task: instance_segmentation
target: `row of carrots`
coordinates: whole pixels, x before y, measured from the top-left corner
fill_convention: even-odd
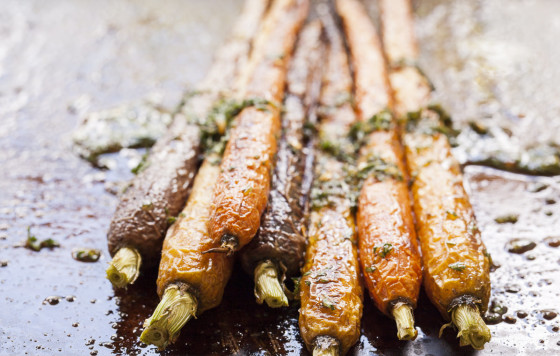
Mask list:
[[[219,305],[233,268],[234,254],[238,254],[246,272],[254,276],[256,300],[272,307],[287,306],[290,299],[300,299],[300,332],[308,348],[315,355],[345,354],[359,338],[364,284],[378,309],[396,322],[399,339],[408,340],[416,338],[413,315],[422,282],[428,296],[446,320],[457,329],[461,344],[482,349],[491,335],[481,316],[486,310],[490,292],[489,259],[480,236],[458,164],[452,156],[439,111],[429,106],[431,85],[414,64],[417,57],[410,0],[380,0],[383,46],[363,5],[357,0],[336,0],[335,7],[342,24],[345,40],[328,3],[314,3],[318,20],[307,22],[310,0],[247,0],[231,39],[218,54],[210,72],[170,128],[168,134],[157,143],[143,169],[122,196],[108,234],[110,254],[114,255],[106,275],[117,288],[134,282],[142,268],[149,268],[159,261],[158,290],[161,301],[144,326],[141,341],[163,348],[175,341],[187,320]],[[296,290],[290,292],[283,281],[299,276]]]

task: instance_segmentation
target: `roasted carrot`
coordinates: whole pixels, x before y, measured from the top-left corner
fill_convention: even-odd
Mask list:
[[[492,336],[481,317],[487,308],[491,288],[489,274],[490,262],[480,235],[473,210],[463,186],[463,178],[458,164],[452,153],[447,137],[441,133],[442,118],[440,113],[427,107],[431,90],[428,82],[415,66],[408,64],[415,61],[417,56],[413,33],[411,5],[408,0],[381,0],[383,32],[387,56],[392,62],[393,70],[389,78],[395,93],[398,112],[407,117],[404,138],[406,159],[412,179],[412,189],[417,231],[420,242],[424,273],[424,287],[430,299],[445,319],[452,321],[441,329],[451,324],[457,328],[461,346],[470,345],[476,349],[482,349]]]
[[[199,122],[204,121],[219,98],[223,96],[225,91],[231,90],[233,82],[240,76],[241,66],[245,66],[250,51],[252,39],[259,26],[260,20],[267,8],[268,0],[248,0],[236,26],[231,40],[223,47],[215,61],[206,80],[200,85],[198,94],[190,98],[182,114],[177,116],[165,135],[155,144],[143,169],[133,180],[121,198],[111,223],[108,234],[109,251],[113,257],[107,270],[107,278],[117,287],[123,287],[134,282],[138,276],[141,265],[148,267],[158,263],[162,244],[167,229],[185,205],[190,187],[198,166],[201,149],[201,138],[205,133],[200,131]]]
[[[157,283],[159,296],[161,300],[152,316],[145,321],[141,340],[147,344],[153,344],[162,350],[177,339],[182,328],[190,318],[217,306],[221,302],[226,284],[231,274],[233,261],[231,256],[224,254],[206,254],[216,243],[209,233],[208,227],[214,190],[221,170],[219,164],[221,159],[220,148],[223,144],[223,139],[217,142],[210,140],[214,147],[207,147],[206,157],[196,177],[191,194],[186,205],[175,223],[168,231],[163,246]],[[234,91],[244,91],[243,82],[238,79],[233,86]],[[266,7],[261,3],[261,16]],[[245,6],[251,6],[254,1],[249,1]],[[258,22],[253,22],[253,26],[259,27]]]
[[[306,171],[306,167],[313,164],[305,133],[305,125],[315,105],[319,94],[320,82],[319,64],[323,54],[323,47],[321,39],[322,29],[320,22],[316,21],[305,26],[300,35],[287,76],[287,87],[282,118],[283,134],[279,145],[268,204],[261,220],[261,225],[256,236],[240,253],[241,261],[246,272],[255,276],[255,294],[258,303],[266,302],[270,307],[288,306],[288,299],[285,294],[283,282],[286,277],[292,277],[298,274],[302,266],[306,243],[303,223],[309,188],[305,186],[302,172]]]
[[[213,207],[209,225],[211,236],[221,245],[208,252],[232,252],[246,245],[255,235],[260,224],[260,218],[267,204],[273,161],[277,148],[277,136],[280,130],[280,108],[278,103],[283,99],[287,64],[292,52],[299,29],[307,15],[309,0],[277,0],[273,4],[261,32],[255,41],[256,49],[250,60],[248,74],[245,78],[247,89],[243,96],[247,98],[260,98],[266,100],[266,104],[261,107],[247,107],[236,119],[221,164],[222,170],[215,189]]]
[[[300,332],[307,347],[315,355],[332,355],[345,354],[359,338],[363,301],[362,289],[359,273],[355,224],[350,196],[352,188],[346,181],[346,162],[341,160],[326,147],[321,144],[322,151],[317,152],[316,176],[312,187],[308,245],[300,285],[301,306],[299,320]],[[322,110],[319,134],[321,142],[335,142],[344,137],[356,118],[350,101],[352,82],[347,58],[341,36],[326,6],[318,6],[324,24],[329,42],[321,99]]]
[[[391,105],[388,77],[381,46],[373,24],[367,14],[365,7],[356,0],[337,0],[337,9],[343,21],[352,57],[354,72],[356,97],[355,101],[360,123],[355,129],[354,136],[363,137],[364,144],[361,148],[357,168],[357,176],[364,180],[359,198],[357,215],[360,261],[365,282],[371,297],[380,311],[395,319],[398,329],[398,338],[407,340],[414,339],[418,333],[414,327],[413,309],[416,305],[422,280],[421,263],[413,221],[402,148],[395,122],[387,110]]]
[[[162,349],[176,340],[182,327],[190,318],[218,305],[221,301],[225,287],[231,274],[233,259],[225,254],[205,254],[201,253],[212,247],[214,243],[208,232],[207,223],[210,212],[214,186],[221,168],[215,163],[218,158],[209,156],[204,162],[197,175],[187,204],[175,223],[171,226],[164,241],[157,283],[158,287],[158,293],[162,299],[154,313],[145,323],[145,329],[140,339],[147,344],[153,344]]]

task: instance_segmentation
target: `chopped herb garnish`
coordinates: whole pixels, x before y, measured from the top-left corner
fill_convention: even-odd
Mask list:
[[[383,243],[382,249],[379,254],[382,258],[384,258],[393,250],[393,246],[389,243],[385,243],[384,245]]]
[[[167,221],[168,225],[171,225],[176,222],[177,218],[178,217],[170,216],[168,218],[167,216]]]
[[[447,218],[453,220],[457,219],[458,217],[458,215],[453,211],[448,210],[446,211],[447,215]]]
[[[518,220],[519,215],[515,214],[510,214],[506,215],[500,216],[494,219],[496,223],[501,224],[510,223],[515,224]]]
[[[60,244],[51,238],[43,240],[39,242],[36,236],[32,235],[30,230],[31,226],[28,226],[27,231],[27,239],[25,244],[24,247],[38,252],[39,251],[43,248],[47,248],[52,249],[58,247],[60,247]]]
[[[336,310],[335,309],[335,305],[327,298],[323,298],[322,303],[323,307],[328,308],[332,311]]]
[[[376,270],[378,269],[374,266],[368,266],[370,267],[366,267],[365,270],[368,273],[372,273]]]
[[[463,271],[466,267],[466,265],[464,263],[460,262],[455,262],[457,263],[449,264],[448,267],[456,271],[460,271],[459,272]]]
[[[293,295],[297,297],[298,295],[299,297],[300,291],[301,277],[294,277],[292,278],[291,278],[294,285]]]
[[[145,170],[149,165],[148,159],[149,153],[147,152],[143,154],[140,161],[137,166],[131,169],[131,172],[136,175]]]
[[[150,201],[146,201],[144,202],[143,203],[141,207],[143,209],[141,210],[148,211],[153,209],[153,203]]]
[[[94,262],[98,261],[101,255],[101,251],[97,249],[89,248],[81,248],[77,249],[72,250],[72,256],[75,260],[83,262]]]

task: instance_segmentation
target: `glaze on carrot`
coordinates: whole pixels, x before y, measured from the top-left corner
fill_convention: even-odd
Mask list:
[[[320,61],[324,55],[322,39],[322,27],[319,21],[314,21],[305,26],[301,32],[287,76],[287,87],[282,118],[282,138],[280,142],[267,207],[261,219],[261,225],[256,236],[240,253],[241,262],[246,272],[254,276],[255,286],[255,294],[258,303],[266,302],[270,307],[288,306],[288,301],[285,292],[284,279],[298,275],[302,266],[306,244],[304,221],[310,186],[306,185],[304,173],[313,168],[313,153],[305,130],[306,123],[311,123],[320,88]]]
[[[489,272],[490,262],[478,229],[473,209],[463,186],[463,177],[458,163],[452,154],[448,139],[441,131],[442,115],[428,106],[431,89],[428,81],[413,64],[417,57],[416,43],[414,38],[411,5],[408,0],[381,0],[383,35],[387,57],[391,62],[392,70],[390,80],[395,93],[397,112],[402,115],[406,132],[404,136],[405,154],[412,181],[412,188],[416,226],[421,248],[424,274],[424,287],[430,299],[445,319],[452,321],[441,329],[451,324],[457,328],[461,346],[470,345],[476,349],[482,349],[492,336],[481,317],[487,308],[491,290]]]
[[[357,217],[361,266],[365,281],[371,297],[380,311],[396,320],[399,339],[409,340],[416,338],[417,332],[414,327],[413,309],[416,305],[422,280],[421,263],[413,221],[411,205],[406,178],[406,169],[403,159],[403,152],[396,124],[387,108],[391,108],[390,90],[385,62],[380,43],[373,24],[368,15],[364,6],[355,0],[337,0],[337,9],[343,21],[352,57],[356,94],[355,101],[361,125],[367,131],[358,133],[364,137],[364,144],[361,148],[357,166],[358,174],[364,181],[359,195]]]
[[[317,151],[317,163],[311,197],[311,207],[309,227],[309,240],[300,285],[301,306],[299,320],[300,332],[307,347],[315,355],[332,355],[345,354],[359,338],[363,303],[363,296],[357,252],[357,239],[351,199],[352,188],[346,181],[346,163],[326,150]],[[329,40],[326,66],[321,97],[321,123],[318,135],[323,142],[334,142],[345,137],[346,133],[355,120],[355,115],[349,98],[352,90],[352,82],[347,58],[341,36],[327,8],[323,6],[318,8]]]
[[[307,15],[309,0],[278,0],[273,3],[268,17],[261,32],[255,41],[256,50],[248,66],[248,73],[245,78],[246,84],[245,98],[259,98],[266,101],[261,107],[254,106],[244,109],[236,119],[221,165],[222,170],[215,189],[212,212],[209,223],[210,232],[213,238],[221,243],[210,252],[234,252],[249,243],[256,233],[260,225],[260,218],[267,204],[274,158],[277,150],[277,142],[280,130],[280,103],[283,98],[287,65],[294,47],[297,34]]]

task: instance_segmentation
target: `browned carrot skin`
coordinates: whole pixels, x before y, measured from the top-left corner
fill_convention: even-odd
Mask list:
[[[198,313],[217,306],[221,301],[225,287],[231,274],[233,259],[225,254],[201,254],[215,245],[208,232],[207,223],[210,213],[214,186],[221,169],[207,158],[200,169],[195,180],[192,191],[186,206],[176,222],[171,226],[164,241],[157,283],[160,298],[167,287],[170,283],[182,282],[188,284],[189,290],[196,296],[198,303]]]
[[[363,305],[363,295],[359,272],[357,253],[355,224],[352,212],[352,204],[348,197],[351,188],[345,183],[344,163],[328,153],[319,152],[317,156],[316,176],[312,191],[308,246],[306,253],[306,259],[300,284],[301,292],[301,304],[299,322],[301,335],[309,350],[316,352],[322,348],[331,345],[336,353],[345,354],[358,339],[360,334],[360,323]],[[349,100],[340,103],[340,97],[349,97],[351,93],[352,83],[345,51],[338,31],[329,15],[324,15],[323,20],[330,43],[321,99],[323,110],[320,137],[332,140],[343,137],[356,118]]]
[[[412,31],[411,5],[408,0],[381,0],[384,35],[388,59],[400,62],[391,75],[390,80],[396,95],[398,112],[402,114],[423,110],[421,117],[423,129],[411,129],[404,136],[407,163],[413,181],[412,188],[417,231],[420,242],[424,272],[424,287],[430,299],[445,319],[450,320],[460,329],[461,345],[470,344],[479,350],[490,338],[490,334],[477,312],[484,313],[487,308],[491,288],[489,274],[490,263],[478,230],[473,210],[463,186],[463,178],[458,164],[452,155],[447,137],[435,130],[425,130],[434,119],[437,125],[437,116],[425,109],[431,92],[428,82],[416,68],[402,64],[416,59],[416,46]],[[472,307],[472,316],[476,321],[476,333],[461,328],[456,312],[465,307]],[[407,31],[400,34],[394,32]]]
[[[280,143],[267,207],[261,219],[261,225],[255,238],[242,250],[240,255],[243,266],[247,273],[252,274],[259,262],[270,260],[274,262],[279,272],[283,272],[288,277],[298,274],[303,264],[303,257],[306,245],[306,239],[303,232],[305,205],[309,192],[304,186],[302,173],[311,162],[306,159],[309,153],[306,148],[304,128],[309,112],[310,107],[316,104],[318,94],[319,62],[323,54],[323,46],[321,41],[322,27],[319,22],[311,22],[302,30],[288,74],[286,97],[284,101],[285,110],[283,116],[283,137]]]
[[[168,219],[177,216],[184,206],[199,163],[200,146],[199,129],[194,123],[188,123],[182,115],[174,120],[167,133],[152,148],[146,169],[137,175],[132,181],[130,186],[122,196],[111,223],[108,234],[109,250],[113,256],[123,247],[130,247],[136,249],[142,257],[142,266],[149,267],[158,263],[163,240],[169,224]],[[215,60],[206,79],[199,87],[201,93],[190,99],[184,110],[186,115],[204,118],[220,96],[226,91],[231,90],[232,86],[246,62],[250,52],[252,39],[269,2],[268,0],[248,0],[234,29],[232,38],[223,46]]]
[[[307,14],[309,4],[307,0],[279,0],[274,2],[263,28],[262,33],[257,39],[255,45],[259,50],[253,54],[250,65],[251,74],[247,76],[245,97],[250,98],[259,97],[267,100],[271,103],[263,108],[251,107],[244,109],[236,119],[221,163],[222,171],[215,189],[214,205],[209,223],[211,236],[217,241],[222,241],[223,247],[230,251],[236,250],[247,244],[256,233],[260,224],[260,218],[266,206],[270,187],[272,162],[277,149],[277,136],[280,130],[280,109],[278,103],[283,99],[287,64],[294,46],[297,33]]]
[[[360,260],[364,278],[370,294],[379,310],[392,317],[393,307],[398,303],[408,303],[412,308],[416,306],[422,279],[421,264],[413,222],[410,199],[406,179],[406,170],[403,159],[403,152],[394,122],[388,122],[386,126],[370,134],[365,145],[360,151],[358,169],[365,168],[372,159],[385,163],[387,172],[372,172],[364,182],[359,199],[357,217],[359,236]],[[365,121],[390,106],[390,91],[386,69],[381,47],[374,27],[363,5],[354,0],[338,0],[337,7],[343,21],[352,56],[355,78],[356,104],[360,120]],[[416,337],[414,332],[409,338]]]

